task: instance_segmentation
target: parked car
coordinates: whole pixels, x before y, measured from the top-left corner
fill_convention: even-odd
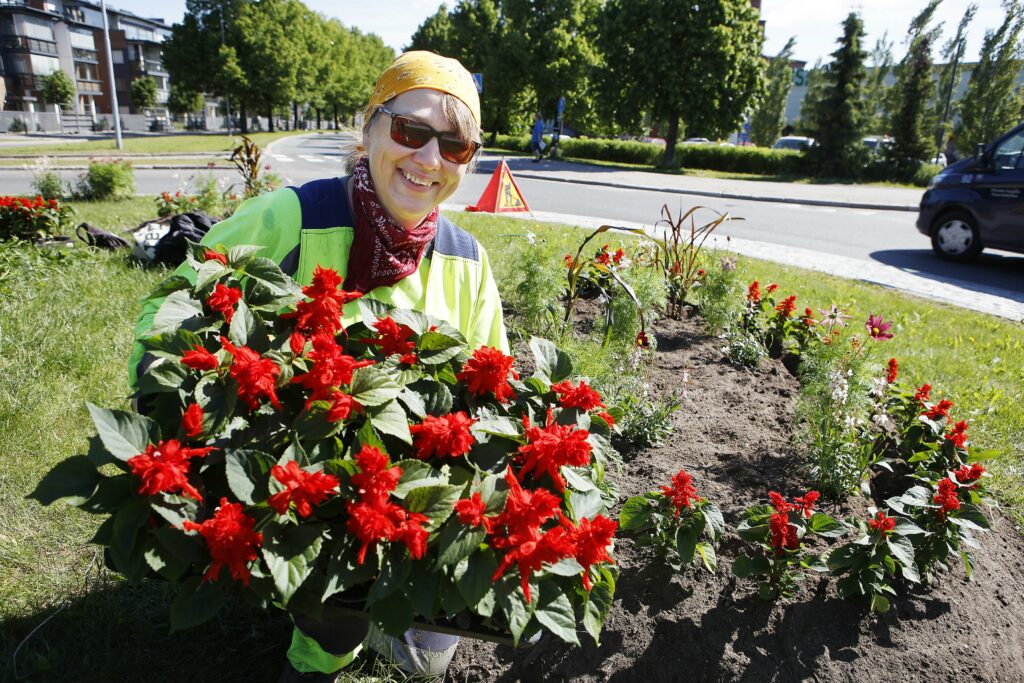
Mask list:
[[[977,145],[975,155],[948,166],[932,178],[921,200],[917,225],[918,231],[930,237],[934,252],[941,258],[964,263],[974,259],[987,247],[1024,253],[1024,163],[1021,158],[1024,147],[1024,123],[989,143]]]
[[[684,144],[712,144],[712,141],[706,138],[700,137],[688,137],[681,142]]]
[[[772,149],[778,149],[804,151],[811,147],[815,146],[816,142],[813,138],[800,136],[785,136],[780,138],[773,144]]]
[[[880,155],[887,149],[893,146],[894,142],[893,138],[885,135],[875,136],[877,135],[873,135],[862,138],[862,144],[874,153]]]

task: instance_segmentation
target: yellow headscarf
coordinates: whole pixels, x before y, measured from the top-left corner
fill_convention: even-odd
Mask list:
[[[367,116],[371,115],[379,105],[407,91],[422,88],[434,89],[457,97],[467,106],[479,126],[480,122],[480,103],[474,80],[469,72],[455,59],[443,57],[428,51],[410,51],[401,55],[378,79],[367,108]]]

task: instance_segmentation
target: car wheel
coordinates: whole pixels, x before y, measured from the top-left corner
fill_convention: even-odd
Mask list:
[[[975,219],[969,214],[965,212],[952,212],[941,216],[933,225],[931,236],[933,250],[937,256],[944,259],[957,262],[966,262],[974,259],[980,254],[983,248]]]

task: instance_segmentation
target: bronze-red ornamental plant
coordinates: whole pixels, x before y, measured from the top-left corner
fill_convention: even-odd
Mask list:
[[[318,267],[310,285],[301,288],[253,247],[213,249],[193,245],[187,257],[194,276],[169,278],[156,292],[165,298],[143,343],[151,362],[138,383],[137,412],[88,406],[97,430],[86,453],[66,459],[48,473],[31,496],[47,505],[59,499],[106,517],[93,541],[108,548],[112,566],[134,583],[150,576],[167,580],[176,596],[170,613],[173,629],[190,627],[212,617],[234,592],[316,617],[330,608],[363,614],[387,633],[399,634],[413,623],[509,635],[514,643],[543,629],[578,645],[577,622],[597,640],[613,599],[616,576],[612,547],[617,523],[607,516],[613,497],[603,477],[606,466],[616,456],[609,439],[614,423],[599,394],[572,373],[570,359],[547,340],[532,339],[535,373],[520,378],[514,358],[493,347],[470,349],[457,329],[421,313],[396,309],[339,289],[339,275]]]

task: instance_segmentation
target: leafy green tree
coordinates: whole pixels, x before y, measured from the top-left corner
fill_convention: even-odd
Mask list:
[[[953,99],[959,80],[963,57],[966,49],[967,29],[977,10],[977,4],[971,4],[967,8],[959,23],[956,34],[942,47],[941,55],[944,62],[938,76],[932,116],[936,123],[934,129],[934,143],[936,151],[942,151],[945,137],[949,134],[951,127],[950,122],[956,111]]]
[[[144,76],[133,80],[130,85],[130,97],[133,109],[143,111],[152,109],[156,105],[157,99],[157,83],[151,76]]]
[[[867,76],[865,65],[866,54],[861,46],[864,34],[862,21],[857,13],[850,13],[843,23],[843,35],[838,39],[839,47],[832,55],[833,59],[822,71],[820,99],[812,101],[813,109],[810,113],[808,128],[818,144],[808,151],[808,160],[815,171],[822,175],[837,177],[857,177],[862,171],[867,157],[862,139],[867,118],[864,93]]]
[[[350,118],[367,104],[378,76],[394,61],[395,53],[375,34],[364,34],[353,28],[347,28],[336,20],[328,20],[326,28],[329,40],[328,59],[331,67],[325,80],[324,103],[333,110],[335,125],[339,123],[339,116]]]
[[[675,146],[683,119],[688,134],[717,138],[726,136],[739,128],[745,114],[759,99],[763,90],[764,62],[761,56],[762,35],[758,23],[758,15],[747,0],[708,0],[698,3],[687,0],[609,0],[604,7],[599,43],[604,55],[599,101],[610,118],[627,129],[638,130],[645,114],[668,123],[667,145],[662,165],[668,167],[674,164]]]
[[[446,4],[442,3],[436,12],[425,20],[417,29],[410,40],[409,50],[428,50],[448,57],[452,52],[452,35],[453,29],[450,15]]]
[[[866,117],[865,130],[870,133],[883,133],[889,131],[890,112],[892,107],[891,87],[885,82],[895,66],[892,50],[893,44],[885,32],[876,42],[869,56],[871,66],[865,87]]]
[[[44,101],[65,108],[72,105],[76,92],[74,85],[66,72],[62,69],[57,69],[50,74],[42,77],[41,95]]]
[[[931,51],[942,27],[928,27],[941,0],[931,0],[911,22],[907,36],[908,51],[896,70],[896,83],[894,88],[898,98],[892,121],[893,146],[887,151],[887,156],[902,174],[917,168],[920,162],[930,157],[931,135],[933,124],[930,116],[929,99],[934,92],[932,81],[932,62]]]
[[[750,136],[755,145],[770,147],[778,137],[785,124],[785,107],[793,82],[793,71],[791,65],[791,58],[796,39],[792,36],[783,48],[769,63],[766,74],[767,92],[752,116],[750,128]]]
[[[960,123],[955,129],[956,139],[961,150],[968,151],[977,143],[989,141],[1019,122],[1024,102],[1020,88],[1016,84],[1016,79],[1022,68],[1024,53],[1020,36],[1024,30],[1024,7],[1019,0],[1004,1],[1005,17],[999,29],[986,31],[978,64],[973,70],[970,81],[962,101]]]
[[[193,115],[202,110],[204,103],[202,94],[198,92],[188,90],[176,83],[171,83],[167,104],[168,110],[175,115],[184,115],[190,123]]]

